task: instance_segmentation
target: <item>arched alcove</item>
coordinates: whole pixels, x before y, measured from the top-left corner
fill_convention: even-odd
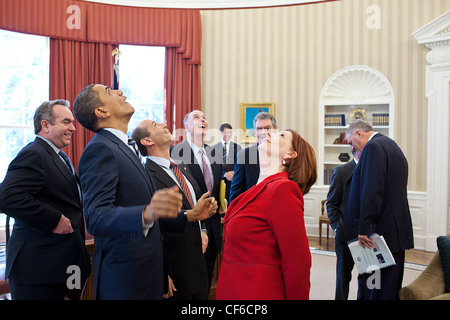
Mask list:
[[[318,156],[319,178],[319,184],[329,185],[332,171],[336,166],[343,163],[338,157],[342,153],[351,155],[349,146],[339,142],[339,137],[354,119],[356,114],[361,113],[365,120],[372,123],[376,130],[394,139],[394,93],[391,84],[383,74],[377,70],[367,66],[359,65],[354,65],[339,70],[328,79],[321,92],[320,99],[320,119],[323,119],[319,126],[319,139],[320,143]]]

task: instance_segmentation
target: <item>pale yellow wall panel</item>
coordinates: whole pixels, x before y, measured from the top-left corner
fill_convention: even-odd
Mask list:
[[[275,114],[280,128],[292,128],[300,132],[316,149],[319,145],[318,136],[319,112],[319,99],[322,88],[329,77],[342,68],[352,65],[363,64],[378,70],[386,76],[394,89],[395,101],[395,139],[408,158],[410,169],[409,190],[426,191],[426,164],[427,100],[425,94],[425,57],[428,50],[415,42],[410,34],[450,9],[450,0],[344,0],[317,4],[257,9],[201,10],[203,35],[202,48],[202,107],[207,114],[211,128],[218,128],[222,122],[229,122],[237,129],[240,125],[240,102],[275,102]],[[368,29],[367,22],[370,14],[366,11],[371,4],[380,8],[380,29]]]

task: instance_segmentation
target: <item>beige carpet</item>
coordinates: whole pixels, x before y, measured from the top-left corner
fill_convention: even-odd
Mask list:
[[[311,280],[310,300],[334,300],[335,294],[336,268],[336,257],[334,252],[319,250],[311,248],[312,257]],[[407,285],[417,278],[417,277],[425,268],[425,266],[407,263],[405,266],[403,285]],[[352,280],[350,284],[349,300],[356,300],[357,292],[357,277],[358,273],[355,267],[352,273]]]

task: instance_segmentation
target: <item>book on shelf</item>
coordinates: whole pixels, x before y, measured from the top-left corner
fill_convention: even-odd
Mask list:
[[[389,113],[374,113],[373,116],[373,126],[389,126]]]
[[[344,126],[346,125],[345,120],[345,114],[326,114],[325,117],[325,126]]]
[[[335,169],[324,169],[324,185],[330,185],[331,183],[333,171]]]

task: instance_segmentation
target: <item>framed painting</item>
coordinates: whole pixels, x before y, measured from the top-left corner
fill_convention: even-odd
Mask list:
[[[257,114],[261,112],[267,112],[274,115],[274,110],[275,102],[252,102],[250,103],[240,103],[241,109],[241,119],[242,141],[240,142],[247,143],[256,143],[257,141],[253,124],[254,119]]]

